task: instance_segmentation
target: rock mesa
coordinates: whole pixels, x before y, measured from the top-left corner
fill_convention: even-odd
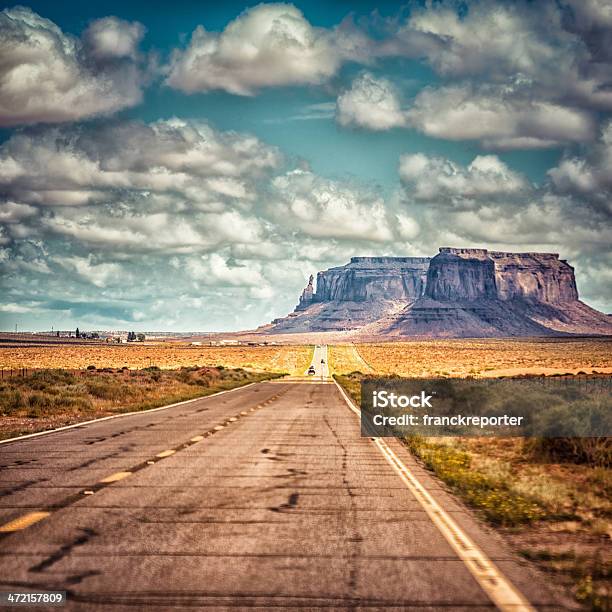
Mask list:
[[[443,247],[435,257],[353,257],[348,264],[318,272],[315,287],[312,274],[294,312],[260,329],[266,333],[349,331],[351,336],[366,338],[432,337],[485,337],[587,334],[612,335],[612,321],[610,316],[593,309],[579,300],[573,267],[554,253],[510,253],[484,249]]]

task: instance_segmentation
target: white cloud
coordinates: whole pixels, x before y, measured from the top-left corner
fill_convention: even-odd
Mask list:
[[[36,312],[36,307],[26,306],[16,303],[7,303],[5,304],[0,304],[0,312],[16,314],[20,314],[27,313]]]
[[[413,218],[403,213],[399,213],[397,216],[397,222],[398,226],[397,229],[400,239],[405,240],[414,240],[420,234],[421,228],[418,222]]]
[[[430,3],[414,12],[408,23],[400,29],[397,35],[400,39],[412,36],[414,32],[429,34],[435,42],[425,49],[429,61],[440,74],[455,77],[459,76],[487,74],[494,78],[518,73],[529,75],[537,74],[546,66],[553,66],[563,55],[564,49],[558,47],[571,44],[571,37],[560,28],[560,14],[552,3],[542,2],[530,8],[525,2],[510,6],[486,0],[471,2],[465,15],[460,16],[455,3],[445,2],[434,5]],[[535,19],[535,12],[539,13],[539,18]]]
[[[91,283],[97,287],[104,287],[110,284],[128,282],[129,278],[123,271],[120,265],[116,263],[95,263],[91,254],[87,257],[55,257],[54,261],[64,267],[75,272],[82,278]]]
[[[340,125],[361,127],[373,130],[386,130],[396,127],[400,127],[406,125],[406,117],[402,110],[398,92],[388,80],[383,78],[378,78],[366,72],[354,80],[350,89],[342,93],[337,100],[336,119]]]
[[[514,91],[492,90],[478,90],[468,86],[449,86],[437,88],[426,88],[417,95],[412,106],[407,113],[411,125],[429,136],[451,140],[479,140],[486,148],[513,149],[546,148],[560,145],[566,142],[586,142],[592,140],[595,132],[595,122],[589,113],[544,101],[532,100],[513,95]]]
[[[0,149],[0,188],[12,199],[21,203],[42,206],[80,206],[93,203],[133,202],[134,198],[146,199],[148,207],[190,207],[218,209],[218,201],[252,201],[255,181],[279,165],[281,159],[277,150],[248,135],[217,131],[202,123],[192,123],[174,119],[147,124],[132,122],[108,125],[86,131],[75,128],[54,128],[30,134],[16,132]]]
[[[464,203],[472,198],[489,200],[496,197],[505,198],[523,196],[530,190],[529,184],[524,177],[513,171],[495,155],[478,156],[466,167],[462,167],[447,159],[427,156],[421,153],[401,155],[399,169],[400,178],[411,196],[417,200],[455,203],[459,202]]]
[[[557,2],[546,0],[535,3],[520,0],[510,5],[490,0],[476,0],[469,4],[465,13],[459,14],[457,4],[451,1],[429,4],[414,12],[410,20],[398,29],[395,37],[401,53],[402,44],[414,55],[425,56],[437,72],[449,78],[479,78],[491,83],[506,84],[520,81],[526,85],[534,98],[572,107],[577,106],[587,109],[612,109],[612,90],[608,87],[612,55],[606,42],[612,34],[609,8],[599,0]],[[413,39],[421,41],[420,54],[414,48]]]
[[[313,27],[305,18],[301,11],[291,4],[260,4],[245,11],[226,26],[222,33],[210,32],[198,25],[186,50],[175,50],[169,69],[166,84],[186,92],[221,90],[240,95],[251,95],[257,90],[263,87],[290,85],[321,84],[334,75],[347,57],[366,57],[364,36],[350,27],[339,27],[333,30]]]
[[[113,17],[106,17],[93,22],[84,33],[84,39],[92,56],[99,60],[106,60],[120,58],[126,58],[137,59],[138,51],[138,46],[145,33],[145,29],[143,25],[137,22],[129,22]]]
[[[320,238],[352,239],[382,242],[392,239],[393,235],[387,216],[384,201],[379,197],[337,182],[321,178],[308,171],[302,170],[294,170],[274,179],[271,207],[271,212],[277,222],[310,236]]]
[[[246,265],[230,267],[224,259],[224,258],[217,254],[211,254],[209,258],[209,268],[213,279],[221,284],[226,284],[240,286],[256,287],[263,284],[263,280],[260,272],[257,268]]]
[[[608,211],[612,212],[612,120],[602,127],[600,140],[589,151],[586,157],[566,157],[555,167],[549,170],[548,173],[557,191],[604,202],[607,207]]]
[[[54,23],[23,7],[16,7],[0,12],[0,125],[6,126],[44,122],[48,123],[72,121],[91,116],[109,114],[123,108],[135,105],[141,101],[144,76],[135,59],[137,45],[144,32],[140,24],[127,22],[114,18],[107,18],[93,22],[86,34],[88,44],[63,32]]]
[[[242,244],[256,242],[260,239],[261,226],[257,219],[244,216],[236,211],[185,216],[166,213],[137,213],[132,211],[110,217],[106,216],[103,210],[96,210],[84,215],[77,210],[70,209],[41,221],[42,227],[54,234],[71,238],[83,244],[106,249],[117,249],[125,251],[169,253],[186,253],[202,251],[211,251],[233,243]]]
[[[32,216],[36,215],[37,211],[35,207],[24,204],[8,201],[9,202],[0,203],[0,223],[15,223]]]
[[[216,253],[199,257],[189,257],[182,261],[176,260],[173,267],[178,270],[184,269],[192,279],[196,280],[199,286],[216,287],[228,287],[248,290],[246,294],[251,298],[259,300],[269,299],[273,296],[274,292],[268,280],[264,277],[262,265],[258,262],[252,261],[234,261],[230,264],[224,257]]]

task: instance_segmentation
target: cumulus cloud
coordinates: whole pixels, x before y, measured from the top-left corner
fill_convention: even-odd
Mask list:
[[[354,81],[350,89],[338,96],[336,117],[339,124],[381,131],[393,127],[412,127],[432,137],[451,140],[476,140],[485,148],[501,150],[549,148],[594,141],[600,111],[612,111],[612,88],[610,84],[612,52],[606,42],[612,35],[609,10],[597,0],[582,3],[571,0],[559,3],[547,0],[537,4],[519,0],[510,6],[491,0],[474,0],[461,9],[456,2],[449,0],[414,8],[406,22],[389,24],[385,36],[370,44],[371,58],[403,56],[424,60],[445,80],[440,84],[421,89],[406,109],[401,106],[399,93],[389,81],[365,73]]]
[[[313,27],[293,4],[260,4],[245,11],[226,26],[222,32],[209,32],[202,25],[196,28],[186,49],[175,50],[168,70],[167,85],[189,93],[200,91],[222,90],[239,95],[251,95],[260,88],[273,86],[315,84],[323,83],[336,73],[343,62],[348,58],[367,60],[367,39],[347,22],[332,30]]]
[[[113,113],[120,109],[133,106],[141,101],[144,76],[137,55],[137,46],[144,33],[143,25],[114,18],[107,18],[93,21],[81,40],[63,32],[58,26],[27,8],[17,7],[0,12],[0,125],[9,126],[22,124],[67,122],[93,116]]]
[[[16,223],[24,219],[34,216],[37,212],[36,208],[25,204],[24,204],[9,201],[7,202],[0,203],[0,223]]]
[[[393,235],[387,216],[387,212],[382,198],[337,182],[319,177],[311,172],[297,169],[274,179],[272,186],[272,213],[278,222],[312,237],[365,240],[380,242],[391,240]]]
[[[567,156],[555,167],[549,170],[548,174],[556,190],[561,193],[570,194],[603,204],[609,213],[612,213],[612,121],[610,121],[602,128],[600,140],[589,151],[585,157]]]
[[[16,133],[0,148],[0,186],[9,199],[24,204],[42,206],[81,206],[91,204],[118,204],[135,206],[140,202],[147,210],[158,213],[170,208],[181,210],[193,209],[216,212],[224,209],[223,202],[230,201],[244,203],[251,199],[254,181],[279,165],[281,158],[277,150],[248,135],[217,131],[206,124],[173,119],[146,124],[138,122],[117,123],[86,130],[75,127],[65,128],[51,128],[43,131]]]
[[[428,135],[453,140],[479,140],[486,148],[505,149],[545,148],[592,141],[595,137],[598,112],[612,110],[612,88],[609,81],[612,68],[612,50],[607,41],[612,35],[610,12],[607,3],[596,0],[555,2],[551,0],[535,3],[520,0],[510,5],[490,0],[475,0],[460,8],[456,2],[449,0],[416,7],[406,22],[396,27],[394,34],[382,42],[377,49],[378,55],[403,55],[427,61],[447,82],[439,86],[423,89],[417,96],[407,114],[409,124]]]
[[[104,287],[109,284],[123,283],[129,280],[123,273],[121,266],[116,263],[95,263],[93,256],[91,254],[87,257],[58,257],[54,258],[55,262],[64,267],[77,273],[80,277],[98,287]]]
[[[510,169],[504,162],[494,155],[478,156],[466,167],[462,167],[445,158],[427,156],[419,153],[401,155],[399,169],[400,179],[416,200],[428,201],[433,200],[443,201],[447,200],[452,203],[465,202],[471,199],[503,197],[507,198],[526,194],[530,189],[530,185],[524,177]]]
[[[524,2],[509,6],[487,0],[471,2],[465,14],[460,15],[456,4],[451,2],[429,3],[413,13],[408,23],[401,27],[396,35],[400,40],[412,37],[415,32],[428,34],[432,43],[425,48],[426,57],[436,71],[446,76],[461,76],[486,74],[493,78],[504,78],[509,74],[536,74],[547,66],[552,67],[563,54],[564,49],[558,47],[571,44],[571,37],[560,28],[560,14],[552,3],[542,2],[532,8]],[[536,10],[540,18],[534,19]]]
[[[481,90],[468,86],[449,86],[437,88],[426,88],[417,95],[412,106],[407,113],[410,124],[427,135],[450,140],[479,140],[486,148],[509,149],[548,148],[568,142],[586,142],[592,139],[596,131],[594,118],[587,112],[553,103],[514,95],[514,90]]]
[[[279,152],[250,135],[216,130],[205,123],[170,120],[150,123],[117,122],[77,126],[49,127],[16,132],[0,146],[0,244],[0,269],[6,301],[39,302],[35,315],[43,321],[65,321],[67,326],[83,325],[109,326],[117,321],[140,322],[140,329],[184,327],[187,321],[208,321],[216,329],[228,324],[227,301],[232,302],[240,314],[252,300],[259,305],[249,316],[251,325],[266,319],[265,310],[273,290],[260,264],[249,265],[265,256],[280,258],[288,254],[283,241],[271,236],[271,229],[256,209],[263,189],[283,164]],[[188,307],[190,298],[217,295],[217,300],[207,300],[204,311]],[[201,262],[171,268],[171,258]],[[230,323],[236,328],[244,328],[246,320]]]
[[[371,74],[366,72],[354,80],[350,88],[338,97],[336,108],[336,119],[339,124],[345,126],[356,126],[379,131],[404,126],[406,122],[406,118],[401,106],[399,95],[391,82],[384,78],[378,78]]]
[[[197,257],[188,257],[182,262],[177,260],[175,267],[179,269],[183,268],[195,279],[203,285],[222,287],[233,287],[248,288],[250,296],[260,299],[270,296],[272,289],[262,273],[262,265],[256,261],[240,261],[234,260],[230,263],[224,256],[214,253]]]
[[[145,29],[143,25],[137,22],[129,22],[113,17],[106,17],[95,21],[88,27],[84,34],[84,41],[92,57],[102,61],[120,58],[126,58],[137,59],[138,51],[138,46],[145,33]]]
[[[395,36],[399,42],[426,35],[428,44],[422,46],[422,53],[438,73],[449,78],[481,78],[494,83],[507,83],[519,79],[528,85],[535,96],[562,104],[576,105],[592,109],[612,109],[612,91],[609,86],[610,62],[612,55],[608,45],[602,43],[612,32],[609,7],[599,0],[554,2],[546,0],[536,3],[521,1],[509,5],[489,0],[477,0],[470,3],[465,13],[460,14],[454,2],[431,3],[414,12],[409,21],[398,29]]]

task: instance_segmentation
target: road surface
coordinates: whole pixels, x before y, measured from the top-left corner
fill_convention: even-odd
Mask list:
[[[307,382],[266,382],[160,410],[145,412],[0,445],[0,590],[65,590],[68,594],[67,610],[180,610],[212,608],[467,610],[492,610],[495,588],[512,602],[523,601],[524,605],[498,607],[509,610],[563,609],[564,602],[552,593],[540,576],[510,553],[499,539],[482,526],[424,470],[395,439],[383,444],[360,436],[359,419],[334,383],[318,380]],[[474,576],[486,569],[492,563],[499,573],[482,583]],[[458,546],[450,543],[462,534],[468,539]]]
[[[311,376],[315,379],[329,379],[328,354],[327,345],[315,345],[310,366],[305,373],[306,376]],[[309,375],[309,369],[312,367],[315,371],[314,375]]]

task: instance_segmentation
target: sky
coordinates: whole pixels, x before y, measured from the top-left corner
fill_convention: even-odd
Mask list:
[[[208,3],[179,0],[157,6],[148,2],[38,2],[0,5],[0,330],[99,329],[189,331],[228,331],[253,328],[291,311],[310,274],[364,255],[435,255],[441,246],[556,252],[574,266],[581,299],[600,310],[612,312],[612,44],[612,2],[608,0],[382,2]]]

